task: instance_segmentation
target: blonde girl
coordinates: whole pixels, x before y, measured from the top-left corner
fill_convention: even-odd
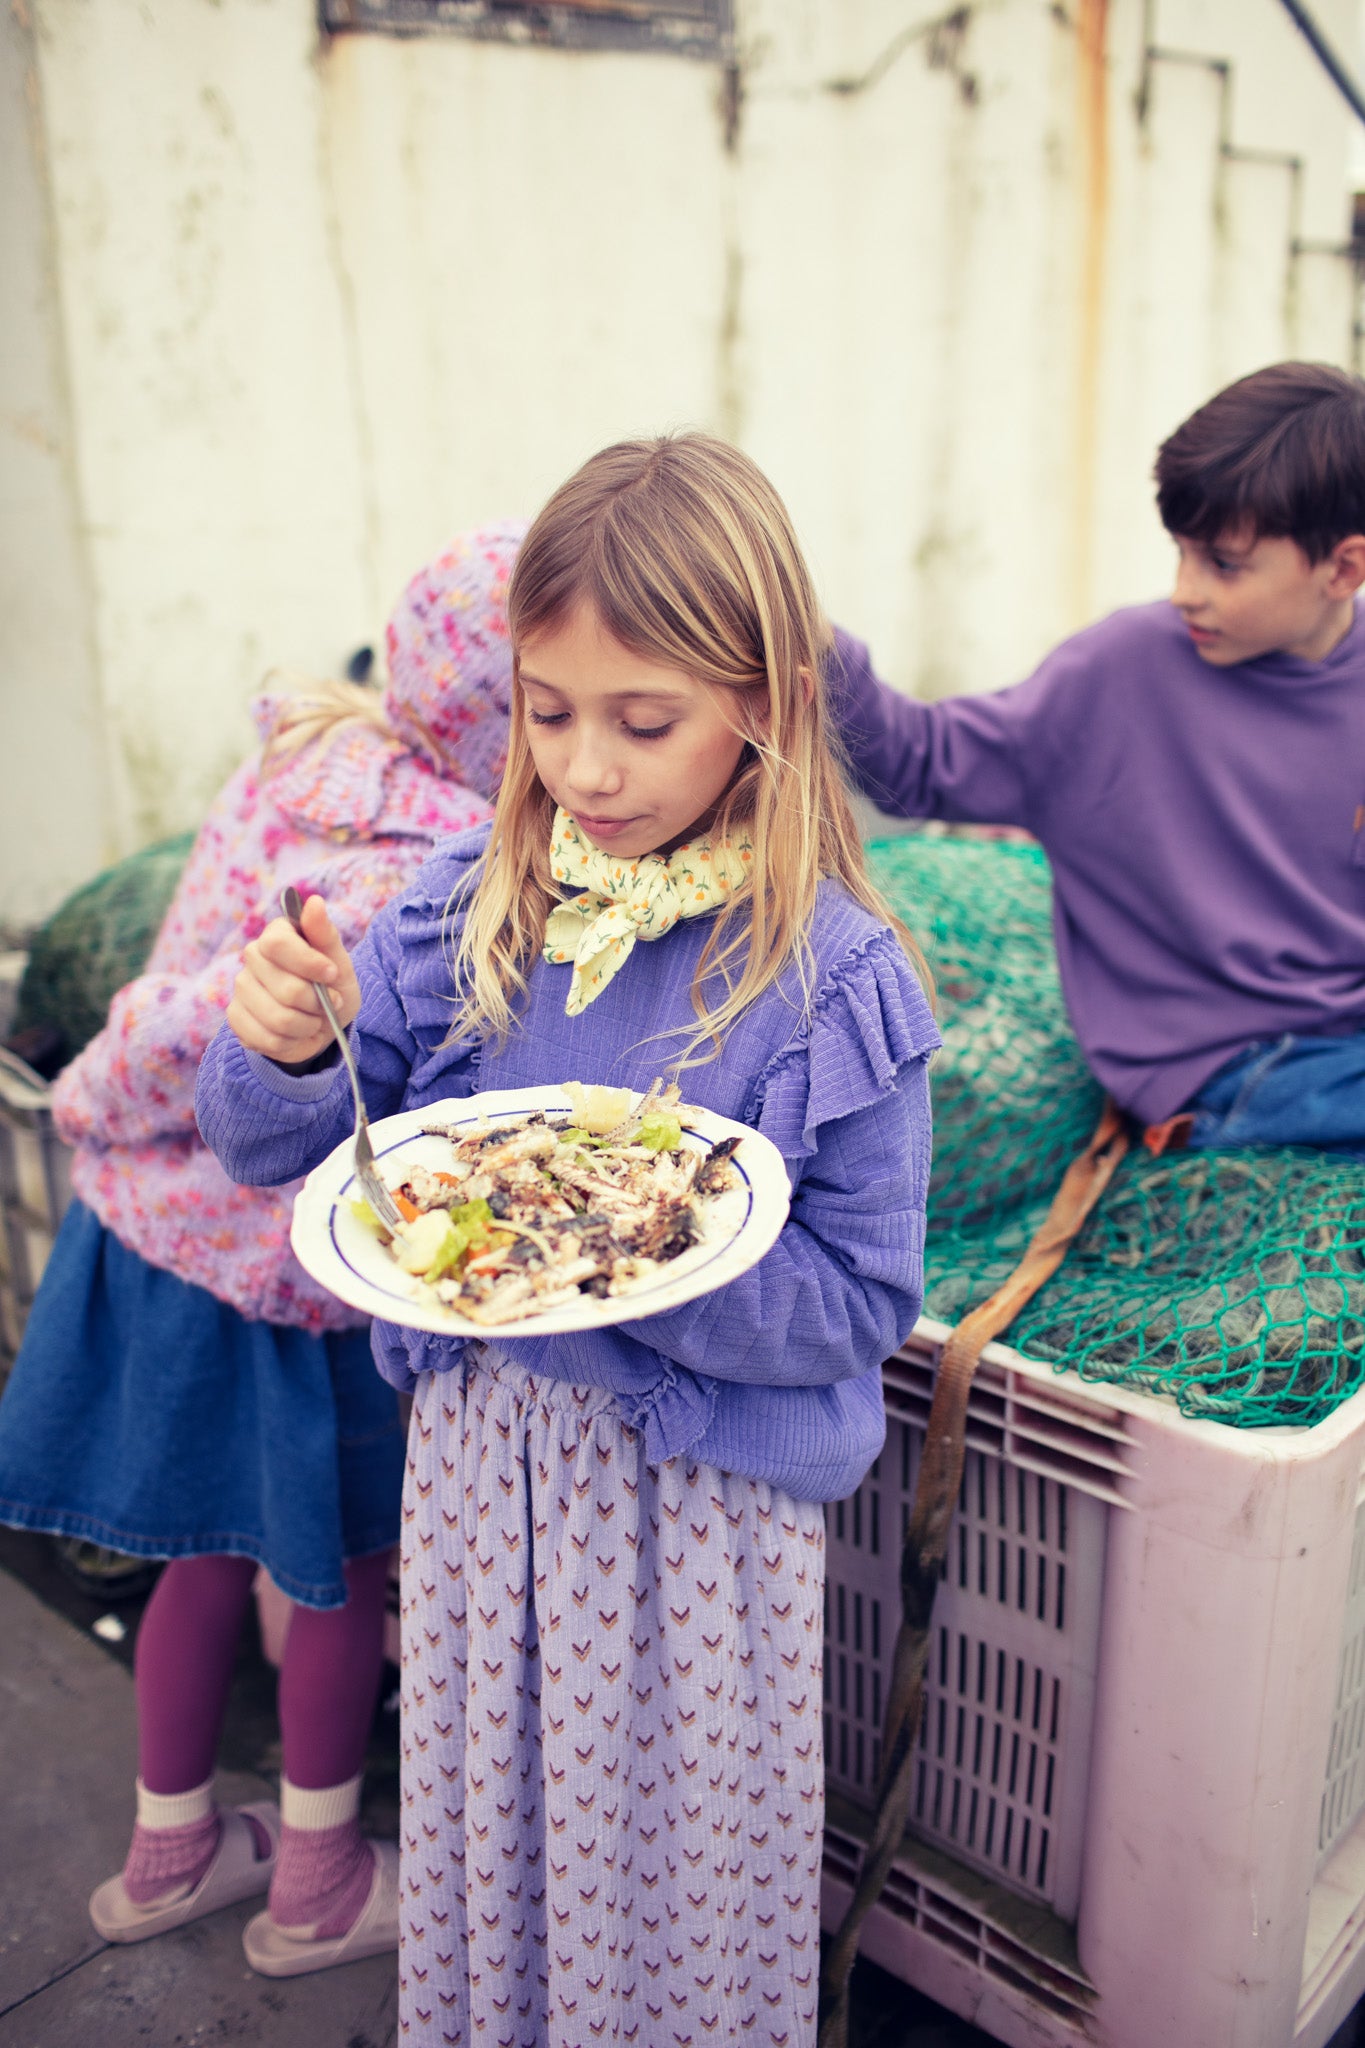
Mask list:
[[[372,1114],[567,1077],[643,1089],[655,1075],[682,1072],[687,1097],[768,1134],[789,1164],[792,1212],[772,1252],[741,1280],[672,1312],[574,1336],[473,1344],[376,1324],[375,1351],[386,1378],[416,1391],[404,1510],[404,1799],[400,2016],[404,2041],[573,2048],[590,2041],[814,2042],[822,1801],[821,1692],[822,1505],[854,1488],[883,1441],[880,1367],[918,1312],[929,1141],[926,1061],[937,1034],[904,937],[869,885],[827,731],[822,672],[828,634],[781,501],[744,455],[701,434],[608,448],[558,491],[528,532],[508,592],[515,678],[508,765],[493,822],[441,848],[349,962],[319,898],[305,906],[306,940],[276,922],[251,950],[200,1080],[201,1125],[231,1173],[262,1182],[300,1172],[347,1135],[351,1109],[307,983],[323,978],[350,1019]]]

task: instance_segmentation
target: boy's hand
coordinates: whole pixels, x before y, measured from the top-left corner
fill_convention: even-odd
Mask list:
[[[360,1007],[360,993],[354,970],[321,898],[315,894],[306,900],[302,913],[303,937],[283,916],[274,920],[247,946],[226,1014],[228,1023],[243,1045],[283,1065],[304,1065],[334,1042],[311,983],[320,982],[326,987],[341,1023],[348,1026]]]

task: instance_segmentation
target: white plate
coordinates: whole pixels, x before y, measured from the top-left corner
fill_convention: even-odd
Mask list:
[[[665,1312],[723,1286],[757,1263],[772,1247],[787,1216],[791,1191],[782,1155],[766,1137],[711,1111],[687,1110],[683,1126],[684,1143],[702,1152],[727,1135],[742,1138],[732,1157],[741,1185],[709,1206],[711,1226],[705,1238],[624,1294],[600,1298],[584,1295],[571,1304],[505,1324],[476,1323],[438,1301],[421,1283],[406,1276],[349,1207],[358,1194],[350,1136],[308,1176],[295,1201],[290,1241],[301,1264],[323,1287],[354,1307],[389,1322],[438,1333],[482,1338],[550,1335],[609,1325]],[[453,1127],[515,1121],[534,1110],[571,1112],[571,1103],[560,1087],[541,1086],[446,1100],[375,1122],[370,1131],[381,1176],[390,1187],[399,1186],[416,1163],[440,1170],[449,1162],[449,1140],[423,1134],[423,1127],[437,1122]]]

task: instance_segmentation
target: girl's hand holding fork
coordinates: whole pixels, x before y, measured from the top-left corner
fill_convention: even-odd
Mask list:
[[[326,987],[342,1026],[350,1024],[360,1007],[360,992],[352,964],[320,896],[311,895],[302,908],[303,937],[284,916],[270,921],[258,938],[247,945],[226,1014],[229,1025],[243,1045],[286,1067],[306,1065],[334,1043],[312,983]]]

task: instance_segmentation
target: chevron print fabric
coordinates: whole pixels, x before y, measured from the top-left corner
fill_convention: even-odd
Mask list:
[[[486,1352],[484,1362],[421,1380],[413,1416],[403,1517],[403,1790],[400,2039],[416,2048],[585,2048],[596,2042],[671,2048],[742,2042],[756,2048],[811,2048],[815,2038],[823,1787],[820,1704],[824,1538],[822,1509],[684,1458],[646,1466],[641,1433],[623,1424],[611,1394],[544,1379]]]

